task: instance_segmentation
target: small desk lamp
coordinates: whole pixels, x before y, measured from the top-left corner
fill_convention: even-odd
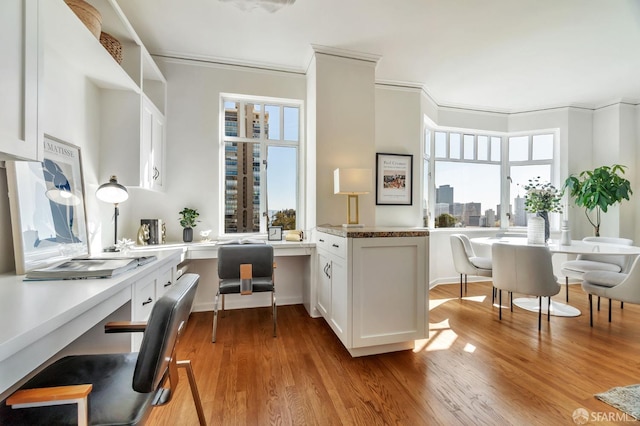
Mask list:
[[[108,183],[100,185],[96,192],[96,197],[103,202],[113,203],[115,207],[114,218],[114,246],[105,249],[105,251],[117,251],[115,244],[117,243],[117,224],[119,212],[118,204],[127,200],[128,198],[128,191],[124,186],[118,183],[115,175],[112,175]]]
[[[339,194],[348,195],[347,204],[347,223],[342,225],[345,227],[362,227],[365,225],[359,223],[359,214],[358,195],[370,193],[372,185],[372,173],[371,169],[341,169],[339,168],[334,170],[334,194]],[[354,200],[355,206],[355,218],[352,217],[352,209],[351,211],[352,200]]]

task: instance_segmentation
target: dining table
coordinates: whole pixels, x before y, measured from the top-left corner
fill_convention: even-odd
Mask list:
[[[633,257],[640,255],[640,247],[590,241],[576,240],[571,240],[570,244],[562,244],[557,240],[550,240],[545,244],[533,244],[529,243],[526,234],[522,236],[496,237],[483,237],[470,239],[472,244],[485,245],[491,245],[497,242],[518,245],[525,245],[546,246],[552,254],[568,254],[572,255],[589,254],[614,255],[621,255]],[[542,307],[543,313],[547,314],[547,306],[549,306],[548,314],[556,316],[573,317],[581,315],[580,310],[568,304],[553,300],[548,304],[542,302]],[[536,298],[525,297],[513,299],[513,304],[523,309],[534,312],[540,311],[540,305]],[[568,295],[568,285],[566,290]]]

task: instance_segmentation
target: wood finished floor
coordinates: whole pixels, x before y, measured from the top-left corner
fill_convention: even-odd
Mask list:
[[[594,327],[590,329],[587,298],[578,284],[570,286],[570,304],[580,309],[583,315],[576,318],[551,317],[549,324],[543,316],[542,332],[537,331],[537,314],[514,307],[514,313],[503,309],[503,319],[499,322],[497,307],[491,307],[491,288],[489,283],[472,283],[462,301],[458,298],[459,286],[442,284],[430,291],[430,339],[416,342],[416,350],[352,359],[323,319],[310,318],[302,305],[278,307],[279,336],[274,339],[271,334],[270,308],[231,310],[219,323],[217,344],[210,343],[212,312],[193,313],[179,348],[179,358],[192,360],[207,419],[209,425],[375,425],[390,424],[413,425],[573,425],[572,414],[578,407],[588,409],[592,419],[614,418],[619,411],[595,399],[592,395],[613,387],[640,383],[640,306],[626,304],[623,310],[614,302],[612,323],[608,323],[606,302],[594,318]],[[197,425],[197,419],[185,374],[181,372],[181,382],[174,400],[167,406],[154,409],[149,425]],[[555,300],[564,301],[564,287]]]

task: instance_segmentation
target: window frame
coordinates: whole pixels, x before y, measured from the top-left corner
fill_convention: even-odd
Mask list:
[[[560,142],[559,129],[541,129],[519,132],[493,132],[462,128],[457,128],[438,126],[425,116],[423,134],[425,140],[423,146],[423,162],[428,163],[429,177],[422,176],[423,185],[428,185],[427,193],[428,226],[435,230],[435,215],[436,211],[435,200],[437,174],[436,165],[437,161],[465,163],[488,164],[499,165],[500,169],[500,214],[500,227],[468,227],[464,229],[497,229],[506,230],[510,228],[522,229],[522,227],[511,227],[508,216],[511,196],[509,178],[512,166],[535,165],[550,165],[550,182],[559,188],[558,178]],[[552,159],[532,160],[534,136],[551,135],[553,139],[552,144]],[[527,160],[509,161],[509,141],[511,137],[528,137],[528,155]],[[438,132],[446,133],[444,155],[436,156],[436,136]],[[451,158],[451,134],[459,135],[460,144],[459,158]],[[465,159],[465,136],[473,136],[473,159]],[[479,137],[487,137],[487,160],[479,159]],[[500,144],[499,161],[492,156],[493,143],[492,138],[500,138]],[[551,222],[553,231],[559,229],[560,218],[554,217]],[[426,140],[428,134],[431,140]]]
[[[296,229],[305,229],[304,220],[305,216],[304,207],[304,166],[303,155],[305,138],[304,121],[304,101],[296,99],[256,96],[226,93],[220,93],[220,109],[219,156],[220,160],[219,175],[220,180],[219,189],[219,235],[224,238],[234,237],[239,238],[250,236],[267,236],[268,189],[267,172],[268,159],[267,155],[269,146],[280,147],[293,147],[296,151],[296,166],[297,170],[295,187],[296,199]],[[226,169],[225,146],[227,142],[246,143],[260,143],[260,204],[259,218],[260,228],[259,232],[243,232],[227,233],[225,224],[226,212]],[[259,122],[264,123],[265,106],[278,106],[280,110],[279,119],[280,139],[268,139],[265,134],[265,126],[260,125],[260,134],[258,138],[242,136],[226,136],[225,106],[226,102],[238,103],[238,135],[246,135],[245,104],[260,105]],[[285,118],[284,107],[298,108],[298,141],[285,140],[284,122]]]

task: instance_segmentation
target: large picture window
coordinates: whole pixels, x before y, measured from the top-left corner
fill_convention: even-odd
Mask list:
[[[467,131],[448,131],[428,127],[425,131],[424,172],[424,183],[425,189],[424,202],[427,207],[423,217],[426,221],[432,216],[429,226],[442,227],[495,227],[526,226],[529,215],[524,209],[524,187],[530,179],[538,178],[542,181],[554,183],[553,177],[555,133],[551,132],[515,135],[485,134]],[[434,193],[429,200],[429,187]]]
[[[298,101],[269,98],[250,98],[230,95],[222,97],[224,120],[222,142],[224,153],[223,187],[224,195],[224,234],[246,234],[267,232],[267,226],[277,225],[286,230],[298,228],[299,193],[298,180],[299,171],[298,162],[301,133],[302,103]]]

